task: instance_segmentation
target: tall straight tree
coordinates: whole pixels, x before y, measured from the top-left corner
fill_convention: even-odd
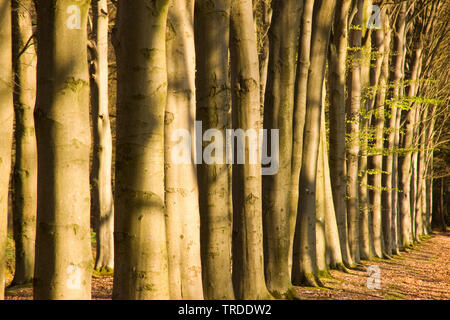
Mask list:
[[[353,0],[352,9],[355,13],[349,27],[349,61],[350,66],[347,78],[347,89],[348,93],[346,118],[347,122],[347,184],[347,206],[348,228],[348,235],[351,258],[354,263],[360,263],[359,240],[359,218],[360,214],[359,197],[359,169],[358,160],[360,148],[360,134],[359,130],[361,101],[361,57],[362,31],[361,27],[363,19],[363,12],[364,0]]]
[[[403,56],[404,48],[405,26],[407,3],[403,2],[400,7],[397,17],[393,23],[395,27],[392,32],[393,43],[392,50],[393,51],[390,65],[391,65],[389,78],[392,88],[390,91],[390,103],[389,117],[385,116],[385,127],[389,129],[384,144],[385,154],[383,161],[383,170],[386,174],[383,175],[382,180],[383,189],[382,196],[382,215],[391,214],[391,230],[393,237],[392,241],[393,247],[393,253],[398,253],[397,246],[398,241],[397,236],[397,209],[395,205],[394,196],[397,192],[394,176],[397,174],[393,169],[395,160],[394,153],[397,117],[397,106],[401,97],[401,80],[403,76]],[[381,239],[374,238],[374,254],[377,258],[382,256]],[[390,230],[383,230],[384,234]]]
[[[370,165],[370,169],[374,171],[371,180],[372,189],[370,193],[370,203],[372,208],[370,225],[371,243],[371,248],[376,247],[372,239],[383,237],[385,252],[388,256],[392,256],[392,250],[391,213],[387,214],[383,211],[382,204],[383,176],[388,173],[383,172],[383,156],[384,150],[383,146],[385,125],[385,102],[388,83],[389,71],[389,58],[391,38],[391,32],[389,26],[387,9],[382,17],[383,28],[375,31],[372,35],[375,50],[378,50],[378,59],[381,59],[381,70],[374,103],[374,109],[372,117],[372,121],[375,127],[375,140],[372,155],[369,159]]]
[[[398,187],[400,191],[398,195],[399,202],[400,234],[403,246],[411,245],[413,240],[419,241],[418,237],[414,239],[411,237],[417,233],[412,231],[414,211],[414,206],[411,206],[411,196],[415,197],[411,188],[413,168],[414,164],[412,150],[415,144],[414,130],[415,130],[416,115],[419,104],[411,102],[407,111],[402,112],[404,116],[404,134],[401,143],[402,152],[398,155],[399,171],[399,183]],[[411,53],[412,57],[410,64],[409,77],[408,76],[409,83],[407,93],[408,98],[413,99],[416,95],[418,85],[417,81],[420,75],[420,63],[422,55],[423,45],[422,37],[421,33],[422,25],[415,25],[414,32],[418,34],[413,35],[414,39],[414,46]]]
[[[353,262],[351,258],[348,240],[348,227],[346,195],[346,177],[347,173],[346,160],[346,138],[345,97],[345,82],[347,51],[347,34],[348,16],[351,3],[351,0],[337,1],[331,33],[331,40],[329,48],[329,62],[328,76],[330,103],[330,145],[331,145],[329,158],[331,179],[333,194],[333,198],[339,234],[340,245],[344,264],[348,267],[352,266]]]
[[[277,173],[273,175],[264,175],[263,180],[263,203],[265,275],[269,291],[277,297],[291,298],[296,296],[296,291],[292,287],[290,276],[289,265],[291,230],[290,224],[289,193],[291,186],[293,131],[294,90],[295,86],[295,67],[301,9],[297,0],[276,0],[271,3],[274,11],[271,26],[269,32],[269,61],[264,112],[264,129],[270,130],[279,129],[279,167]]]
[[[16,158],[14,170],[13,228],[15,244],[15,274],[11,285],[18,285],[31,282],[34,274],[36,218],[37,195],[37,160],[36,139],[33,112],[35,107],[36,91],[36,53],[33,35],[31,14],[33,4],[32,0],[22,1],[14,0],[12,16],[13,30],[13,66],[15,75],[14,102],[16,120],[15,124]]]
[[[111,271],[114,267],[114,241],[113,237],[114,225],[114,209],[112,189],[112,140],[110,119],[108,105],[109,107],[108,82],[109,78],[108,67],[108,8],[106,0],[93,0],[92,5],[93,19],[93,32],[95,36],[95,58],[91,64],[91,97],[93,133],[93,139],[92,182],[92,208],[96,223],[96,242],[97,248],[94,269],[101,271]]]
[[[291,178],[289,196],[289,211],[290,227],[289,260],[288,264],[290,274],[292,271],[293,246],[298,207],[298,188],[302,159],[303,139],[305,120],[307,84],[310,65],[311,33],[312,25],[311,27],[314,4],[314,0],[308,0],[303,2],[303,11],[301,15],[299,42],[297,57],[297,68],[296,73],[294,95],[293,136],[292,149]]]
[[[197,0],[195,7],[195,28],[197,72],[196,85],[197,91],[197,119],[202,121],[203,130],[215,128],[221,132],[223,137],[228,126],[228,113],[230,106],[230,87],[228,79],[229,54],[230,0]],[[231,249],[232,227],[229,206],[228,190],[229,184],[228,168],[226,164],[211,163],[199,165],[198,171],[200,202],[202,271],[203,277],[204,294],[206,299],[234,299],[231,270]],[[222,147],[223,154],[225,154],[225,146]]]
[[[259,145],[256,134],[259,130],[261,125],[260,114],[260,87],[259,64],[257,50],[257,38],[254,26],[251,0],[231,0],[231,22],[230,45],[232,70],[234,127],[247,131],[251,131],[255,134],[241,150],[237,150],[244,158],[244,164],[237,163],[233,168],[233,282],[236,298],[241,299],[267,299],[271,297],[267,289],[264,276],[263,237],[261,183],[261,164],[259,159],[253,160],[259,156]]]
[[[299,186],[299,202],[294,241],[294,249],[292,279],[294,284],[304,283],[315,286],[319,284],[317,273],[315,242],[315,214],[316,208],[315,199],[317,163],[319,148],[321,111],[322,105],[322,93],[331,27],[336,4],[336,0],[317,0],[315,4],[312,23],[311,46],[311,68],[308,79],[304,136],[303,152]]]
[[[37,68],[37,98],[35,114],[38,157],[38,190],[34,298],[39,299],[91,299],[91,274],[92,264],[90,236],[90,197],[89,174],[90,133],[89,118],[89,76],[87,60],[87,30],[86,26],[90,0],[79,1],[67,0],[61,1],[49,0],[35,1],[37,12],[38,63]]]
[[[175,144],[179,143],[176,133],[183,129],[196,141],[194,122],[196,115],[195,80],[194,12],[194,0],[171,0],[169,7],[166,44],[167,52],[168,92],[165,116],[165,184],[166,222],[168,253],[170,291],[171,299],[203,299],[202,274],[200,254],[200,222],[197,175],[197,170],[193,156],[184,161],[174,162],[174,152]],[[195,154],[195,145],[190,144],[191,156]]]
[[[0,131],[0,300],[4,300],[4,291],[6,271],[6,259],[7,227],[8,195],[11,166],[11,157],[13,130],[14,109],[13,106],[13,86],[12,49],[11,12],[11,0],[1,0],[0,3],[0,124],[1,122]]]
[[[166,299],[170,298],[164,204],[164,114],[166,106],[167,91],[166,44],[166,25],[169,0],[148,1],[144,0],[119,1],[117,16],[118,22],[116,49],[118,72],[118,84],[115,209],[115,263],[113,299]]]

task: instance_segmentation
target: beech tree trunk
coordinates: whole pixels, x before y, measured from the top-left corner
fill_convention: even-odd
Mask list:
[[[323,85],[330,33],[336,1],[332,0],[317,0],[313,15],[311,41],[311,68],[308,79],[304,136],[303,153],[299,184],[299,196],[298,213],[294,241],[294,252],[292,278],[294,284],[304,283],[309,285],[316,286],[320,284],[317,275],[316,250],[315,246],[316,236],[315,224],[316,206],[315,201],[317,162],[319,149],[322,96]]]
[[[229,49],[230,0],[197,0],[195,7],[195,27],[197,71],[196,85],[197,91],[197,119],[202,121],[203,131],[214,128],[221,132],[223,137],[228,126],[228,112],[230,108],[230,87],[228,79]],[[230,204],[228,195],[229,181],[228,168],[227,164],[212,163],[199,165],[198,171],[200,203],[201,233],[201,248],[204,294],[206,299],[234,299],[231,270],[231,255],[232,219],[229,208]],[[222,150],[225,155],[225,144]]]
[[[13,130],[14,111],[13,102],[13,79],[12,56],[12,42],[11,19],[11,0],[1,0],[0,3],[0,124],[1,122],[0,131],[0,300],[4,300],[4,293],[6,270],[7,221],[8,205],[8,196],[11,166],[11,157]]]
[[[392,242],[393,246],[392,249],[394,254],[398,253],[398,234],[396,202],[394,200],[394,196],[397,192],[395,183],[397,174],[394,170],[394,162],[396,161],[395,152],[395,143],[397,116],[397,105],[401,95],[401,81],[403,74],[402,70],[403,62],[404,41],[405,29],[406,2],[404,2],[394,25],[396,26],[393,32],[393,38],[394,42],[392,48],[391,73],[389,77],[389,82],[392,87],[390,94],[391,101],[390,104],[389,116],[386,116],[385,128],[389,129],[384,142],[385,155],[383,159],[383,168],[384,174],[382,180],[383,189],[382,194],[382,215],[391,215],[391,222]],[[375,250],[374,255],[378,257],[382,257],[381,246],[375,238]],[[385,234],[389,230],[384,230]]]
[[[112,141],[111,128],[108,108],[109,104],[108,83],[109,79],[108,66],[108,9],[106,0],[94,0],[92,7],[93,17],[93,31],[95,35],[95,53],[96,57],[91,65],[91,95],[93,134],[93,144],[92,183],[92,202],[93,216],[95,217],[96,243],[97,247],[95,263],[94,270],[110,272],[114,267],[114,241],[113,237],[114,227],[114,209],[112,189]]]
[[[411,102],[405,115],[404,134],[402,144],[402,151],[399,156],[399,183],[398,187],[400,192],[398,193],[399,203],[400,229],[401,242],[404,247],[411,245],[413,240],[417,241],[420,240],[416,237],[417,231],[413,229],[414,206],[411,206],[411,198],[416,193],[411,188],[411,184],[414,180],[414,176],[413,172],[416,165],[412,151],[416,145],[414,132],[416,124],[416,115],[419,104]],[[416,82],[420,74],[419,70],[422,48],[421,39],[419,38],[415,42],[410,72],[410,81],[407,94],[409,98],[413,98],[416,94],[418,86]]]
[[[349,26],[349,50],[350,68],[347,79],[348,96],[347,101],[347,114],[346,118],[347,122],[347,206],[348,228],[348,234],[350,253],[354,263],[360,263],[359,234],[359,218],[360,214],[359,193],[359,170],[360,134],[359,130],[361,101],[361,69],[362,31],[361,29],[363,13],[363,0],[355,0],[353,10],[357,10],[352,21]]]
[[[33,290],[35,299],[91,299],[91,274],[92,268],[90,216],[89,156],[91,143],[89,117],[89,76],[87,60],[87,34],[86,25],[90,2],[86,0],[81,1],[67,0],[62,1],[42,0],[35,1],[37,12],[38,63],[37,68],[37,100],[35,114],[38,157],[38,187],[35,277]]]
[[[345,82],[347,51],[347,22],[351,0],[337,1],[331,33],[328,79],[330,90],[330,131],[329,144],[334,147],[330,149],[330,153],[329,162],[334,205],[339,233],[339,238],[343,262],[348,267],[353,265],[348,242],[348,232],[346,180],[347,171],[346,160],[346,143],[345,92]]]
[[[251,158],[250,154],[252,146],[256,144],[256,154],[259,155],[259,145],[257,137],[249,138],[243,150],[237,152],[243,152],[245,164],[233,164],[233,281],[236,299],[271,299],[264,278],[264,268],[262,224],[261,167],[259,158],[255,163],[249,163]],[[233,107],[234,120],[233,128],[245,130],[252,130],[256,134],[261,125],[260,112],[260,89],[259,66],[257,50],[256,34],[254,26],[251,0],[231,0],[231,28],[230,43],[232,74],[232,86],[234,99]]]
[[[20,1],[14,0],[12,13],[13,33],[13,65],[15,77],[14,98],[15,120],[15,134],[16,148],[14,174],[13,223],[13,229],[15,245],[15,274],[11,285],[19,285],[32,282],[34,272],[35,246],[37,191],[37,160],[36,139],[33,113],[35,108],[36,94],[36,54],[32,28],[31,11],[33,4],[32,0]]]
[[[376,237],[380,237],[381,227],[381,192],[382,188],[381,181],[382,177],[383,151],[384,106],[384,102],[386,95],[386,75],[385,71],[388,66],[383,63],[387,62],[385,48],[385,44],[388,30],[382,29],[372,31],[372,53],[376,55],[375,60],[375,64],[370,71],[370,79],[372,90],[371,102],[373,99],[373,107],[370,113],[375,127],[374,138],[375,142],[372,151],[372,155],[369,156],[369,169],[372,171],[370,175],[370,203],[371,211],[369,216],[361,215],[361,245],[360,249],[361,259],[370,259],[374,244],[372,240]],[[369,237],[364,235],[365,227],[362,221],[367,218],[367,224]],[[369,135],[369,126],[366,122],[365,135]]]
[[[191,155],[186,163],[173,163],[173,149],[178,142],[175,130],[186,130],[196,142],[197,137],[195,132],[194,123],[196,116],[195,79],[194,16],[194,0],[170,0],[166,43],[167,49],[168,93],[165,115],[165,187],[166,219],[169,271],[170,295],[171,299],[203,299],[203,291],[200,252],[200,219],[198,193],[197,170],[194,159],[195,151],[195,144],[191,144]]]
[[[314,6],[314,0],[308,0],[304,2],[301,22],[300,26],[301,32],[299,36],[299,43],[297,57],[297,66],[295,82],[294,95],[293,135],[292,156],[289,198],[290,240],[289,246],[289,258],[288,262],[289,272],[292,273],[293,246],[294,240],[295,228],[298,210],[298,196],[300,172],[302,161],[303,139],[306,109],[306,99],[308,76],[310,65],[311,34],[312,22],[312,18]]]
[[[278,0],[271,2],[274,12],[269,34],[269,64],[264,111],[264,128],[268,130],[279,129],[279,165],[278,172],[273,175],[264,175],[263,180],[263,204],[265,264],[265,273],[268,289],[276,297],[292,298],[297,296],[296,291],[292,288],[289,269],[290,243],[290,216],[295,215],[298,209],[294,208],[295,213],[289,211],[289,192],[292,188],[291,181],[292,149],[295,77],[295,65],[297,49],[297,42],[301,10],[297,0]]]
[[[164,115],[167,97],[166,38],[166,24],[169,0],[158,0],[150,2],[143,0],[119,1],[117,16],[117,34],[116,51],[118,70],[118,84],[115,203],[115,263],[113,299],[170,299],[164,201]]]

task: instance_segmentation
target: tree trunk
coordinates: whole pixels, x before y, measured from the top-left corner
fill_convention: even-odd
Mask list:
[[[80,1],[66,0],[62,1],[45,0],[35,1],[37,12],[38,63],[37,68],[37,100],[35,114],[38,157],[38,189],[34,299],[91,299],[91,274],[92,268],[90,220],[89,154],[91,141],[89,119],[89,76],[87,60],[87,34],[86,25],[90,1]]]
[[[392,250],[390,226],[391,226],[390,214],[382,214],[382,207],[381,198],[383,185],[382,181],[384,173],[382,169],[383,157],[384,124],[385,120],[385,112],[384,108],[387,88],[387,83],[389,68],[389,57],[390,35],[389,24],[386,11],[383,10],[383,29],[376,30],[372,32],[373,50],[377,54],[376,61],[376,65],[371,71],[372,84],[375,88],[373,92],[374,108],[372,111],[372,118],[375,128],[374,138],[375,142],[372,151],[373,155],[369,157],[370,169],[372,171],[371,178],[371,186],[370,199],[371,211],[369,224],[370,228],[369,230],[370,238],[369,249],[368,253],[377,255],[380,254],[378,239],[382,239],[388,255],[391,255]],[[379,71],[379,81],[373,80],[374,79]],[[385,223],[384,234],[382,231],[383,222]]]
[[[167,85],[166,54],[166,24],[169,0],[159,0],[150,2],[142,0],[120,1],[117,15],[118,30],[116,48],[118,71],[118,88],[116,158],[115,223],[115,263],[113,299],[169,299],[168,263],[165,227],[164,196],[164,114],[166,105]]]
[[[334,18],[334,22],[331,35],[328,80],[330,88],[330,145],[334,147],[330,149],[330,153],[329,162],[334,205],[339,233],[339,238],[343,261],[345,265],[349,267],[353,265],[348,242],[348,229],[346,195],[346,178],[347,174],[346,159],[346,130],[345,107],[345,82],[347,51],[347,19],[350,6],[352,0],[338,1]]]
[[[330,274],[328,270],[327,255],[328,248],[331,244],[329,243],[330,238],[327,234],[330,221],[329,220],[327,226],[327,199],[330,195],[326,193],[326,180],[325,176],[327,172],[325,167],[326,165],[325,157],[327,156],[327,143],[326,134],[325,115],[326,93],[326,85],[324,80],[322,95],[322,105],[320,131],[319,153],[318,157],[317,172],[316,197],[316,257],[317,261],[318,277],[330,277]],[[338,238],[330,240],[338,241]]]
[[[390,105],[389,117],[386,117],[385,127],[387,128],[388,133],[384,143],[385,155],[383,159],[383,170],[385,173],[382,179],[383,190],[382,195],[382,215],[391,215],[391,230],[392,234],[393,254],[398,253],[398,241],[397,212],[396,203],[393,199],[397,192],[395,183],[396,179],[396,171],[394,171],[394,162],[396,161],[395,152],[395,143],[397,116],[397,108],[398,100],[401,96],[401,85],[403,60],[405,25],[406,2],[404,2],[397,18],[395,22],[395,29],[393,33],[394,42],[392,50],[393,51],[391,64],[392,70],[389,79],[389,85],[393,87],[390,96],[391,100]],[[378,257],[382,257],[381,245],[376,244],[374,255]],[[374,243],[378,242],[376,234]]]
[[[399,214],[401,243],[403,247],[411,246],[413,241],[412,216],[413,211],[411,207],[411,182],[413,161],[411,152],[414,142],[414,130],[417,105],[411,102],[410,109],[406,111],[405,120],[403,141],[401,146],[403,150],[401,152],[398,156],[399,172],[399,182],[398,187],[399,191],[398,195],[399,207]],[[411,82],[408,89],[408,97],[411,98],[415,96],[416,90],[416,84],[415,82],[419,73],[419,67],[422,48],[421,48],[420,42],[415,44],[416,47],[413,54],[413,59],[411,69],[411,74],[410,78]]]
[[[288,262],[289,272],[292,273],[293,247],[296,221],[298,210],[298,196],[300,172],[302,160],[303,141],[306,107],[306,99],[308,75],[310,67],[311,25],[314,6],[314,0],[306,0],[304,4],[301,22],[301,30],[298,49],[297,60],[297,65],[294,94],[293,137],[291,171],[289,197],[289,208],[290,229],[289,258]]]
[[[9,181],[10,181],[13,128],[14,111],[13,102],[13,80],[12,57],[12,42],[11,19],[11,0],[1,0],[0,3],[0,124],[1,122],[0,131],[0,300],[4,300],[4,293],[6,270],[7,221]]]
[[[354,3],[354,8],[357,12],[349,26],[349,52],[350,68],[347,79],[348,94],[347,103],[347,114],[346,118],[347,122],[347,206],[348,228],[348,235],[351,258],[354,263],[360,263],[359,236],[359,218],[360,214],[359,199],[359,166],[358,166],[360,147],[360,135],[359,131],[360,115],[361,91],[361,67],[362,33],[361,29],[363,13],[363,0],[356,0]]]
[[[330,174],[329,159],[328,154],[327,139],[326,134],[324,109],[323,108],[322,113],[323,120],[321,126],[321,135],[324,142],[322,146],[324,150],[323,163],[324,161],[324,185],[325,205],[325,235],[327,263],[330,269],[336,269],[347,272],[343,262],[339,238],[339,234],[338,229],[333,199],[332,195],[336,191],[332,189]]]
[[[332,0],[318,0],[313,15],[311,41],[311,70],[309,71],[304,134],[304,140],[302,162],[299,184],[299,194],[298,213],[294,241],[294,252],[292,278],[294,284],[305,283],[314,286],[320,284],[317,275],[316,253],[315,244],[315,220],[316,209],[315,200],[317,165],[320,135],[320,127],[323,83],[325,74],[325,69],[331,26],[334,20],[329,16],[333,17],[336,1]]]
[[[419,241],[417,235],[417,231],[412,228],[414,221],[414,206],[411,206],[411,197],[414,198],[415,190],[411,188],[414,177],[414,172],[416,165],[412,151],[416,144],[414,134],[416,123],[416,114],[418,111],[419,104],[411,102],[405,115],[404,134],[402,144],[402,150],[399,156],[399,205],[400,227],[400,234],[403,246],[406,247],[412,244],[412,241]],[[407,94],[408,98],[412,98],[416,95],[418,84],[416,83],[420,73],[419,69],[422,49],[421,39],[418,39],[415,43],[411,66],[410,82]]]
[[[265,273],[268,289],[276,297],[292,298],[297,292],[292,288],[289,269],[290,243],[290,230],[289,193],[291,189],[291,172],[293,125],[294,95],[295,83],[295,67],[300,10],[297,0],[278,0],[271,3],[274,10],[273,18],[269,33],[269,66],[264,111],[264,128],[270,130],[279,129],[279,167],[277,173],[273,175],[264,175],[263,180],[263,219],[264,225]]]
[[[13,65],[15,77],[14,99],[15,115],[15,134],[16,148],[14,174],[13,224],[15,247],[15,274],[11,285],[19,285],[32,282],[34,272],[35,246],[37,191],[37,160],[36,139],[33,112],[35,107],[36,95],[36,54],[33,35],[31,16],[31,11],[33,4],[31,0],[21,2],[14,0],[12,16],[13,30]]]
[[[223,137],[228,126],[228,113],[230,106],[230,96],[228,76],[229,24],[230,0],[197,0],[195,11],[195,25],[197,72],[196,84],[197,92],[197,118],[202,121],[203,129],[205,130],[214,128],[220,131]],[[232,234],[228,192],[229,184],[228,166],[224,163],[214,163],[209,165],[203,164],[198,167],[201,227],[201,248],[204,294],[206,299],[234,299],[231,271],[231,241]],[[225,145],[222,150],[225,151]]]
[[[247,132],[251,131],[255,134],[241,150],[234,149],[243,155],[246,164],[233,164],[233,281],[236,299],[269,299],[270,295],[266,287],[264,273],[263,240],[261,182],[261,166],[259,159],[254,163],[249,163],[251,158],[251,149],[256,149],[256,155],[260,154],[256,134],[260,126],[260,106],[259,67],[257,51],[256,34],[253,21],[252,4],[251,0],[231,0],[231,28],[230,43],[232,74],[232,86],[234,99],[233,104],[233,127]]]
[[[169,267],[170,299],[203,299],[203,294],[200,249],[200,223],[197,176],[197,170],[194,159],[192,156],[184,163],[174,162],[172,153],[178,138],[175,134],[180,130],[185,130],[196,142],[194,123],[196,115],[195,82],[195,55],[193,21],[194,9],[194,0],[172,0],[169,7],[166,45],[167,49],[168,95],[165,116],[165,183],[166,223]],[[195,149],[190,147],[191,155],[195,154]]]
[[[373,182],[372,203],[371,230],[372,238],[382,238],[384,242],[384,246],[385,252],[388,256],[392,255],[393,244],[392,229],[393,222],[391,218],[391,213],[385,210],[382,200],[383,188],[386,186],[382,183],[389,177],[389,172],[384,172],[383,169],[384,140],[385,120],[385,106],[386,94],[388,89],[389,67],[389,61],[391,37],[391,33],[389,26],[388,16],[386,12],[386,16],[383,19],[384,34],[382,71],[381,72],[379,84],[379,92],[376,97],[375,108],[376,121],[375,122],[376,129],[375,136],[375,152],[378,154],[372,158],[372,169],[375,170]],[[375,248],[375,244],[372,239],[372,247]]]
[[[112,139],[108,105],[108,83],[109,79],[108,66],[108,9],[106,0],[94,0],[92,5],[93,19],[93,29],[95,36],[95,50],[96,58],[91,66],[91,94],[93,137],[92,184],[92,205],[93,215],[95,219],[96,241],[97,246],[95,263],[94,270],[110,272],[114,267],[114,241],[113,237],[114,227],[114,210],[112,188]]]

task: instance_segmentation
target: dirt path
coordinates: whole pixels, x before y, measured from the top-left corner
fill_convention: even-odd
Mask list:
[[[376,259],[376,261],[365,261],[359,270],[352,270],[348,273],[331,270],[332,278],[322,278],[325,288],[298,287],[298,291],[304,299],[349,299],[368,300],[391,299],[415,299],[450,300],[450,232],[446,233],[435,233],[434,237],[423,242],[407,252],[402,252],[401,256],[391,260]],[[92,286],[92,299],[110,299],[112,294],[112,276],[107,276],[93,277]],[[7,299],[15,300],[22,299],[32,299],[32,289],[27,287],[10,289],[7,292]],[[373,265],[379,267],[380,288],[369,289],[367,285],[369,274],[366,269]]]

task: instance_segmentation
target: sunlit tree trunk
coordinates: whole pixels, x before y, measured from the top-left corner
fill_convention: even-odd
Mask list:
[[[372,110],[372,122],[374,126],[374,145],[372,149],[372,156],[369,157],[369,168],[372,172],[370,182],[371,186],[370,197],[370,201],[371,211],[369,223],[370,228],[369,230],[370,236],[369,250],[364,252],[371,254],[375,247],[375,243],[374,239],[382,239],[388,255],[392,252],[390,225],[390,215],[382,215],[382,206],[381,202],[382,186],[382,179],[384,174],[382,170],[385,112],[384,107],[387,88],[387,81],[389,69],[389,56],[390,34],[389,26],[386,12],[383,10],[382,23],[383,21],[382,29],[372,31],[373,51],[377,55],[375,65],[371,70],[371,85],[374,86],[373,95],[374,106]],[[382,221],[386,222],[385,232],[382,234]],[[360,255],[363,257],[363,250]]]
[[[164,114],[166,106],[167,88],[166,45],[166,24],[169,0],[158,0],[150,2],[143,0],[119,1],[117,17],[117,34],[116,51],[118,70],[118,86],[115,195],[115,260],[113,299],[169,299],[168,263],[165,226],[164,197]]]
[[[171,299],[203,299],[203,294],[200,249],[200,221],[197,176],[197,170],[194,159],[195,151],[195,143],[190,149],[191,155],[188,163],[175,163],[173,157],[173,149],[178,142],[175,138],[176,130],[185,130],[196,140],[194,124],[196,113],[195,84],[195,58],[194,35],[194,0],[170,0],[166,43],[167,49],[168,93],[165,115],[165,183],[166,223],[168,251],[170,291]]]
[[[31,0],[21,1],[14,0],[12,17],[13,29],[13,65],[15,76],[14,100],[15,116],[15,124],[16,158],[14,170],[13,228],[15,244],[15,274],[11,285],[18,285],[32,282],[34,272],[37,190],[37,159],[36,140],[33,111],[35,107],[36,93],[36,54],[32,28],[31,13],[33,4]]]
[[[291,189],[291,174],[294,101],[295,77],[295,66],[300,15],[301,11],[297,0],[276,0],[271,3],[274,10],[272,24],[269,33],[269,64],[264,111],[264,128],[270,130],[279,129],[279,168],[275,175],[264,175],[263,180],[263,207],[265,262],[265,274],[269,291],[277,297],[283,297],[290,298],[297,295],[291,284],[289,268],[290,230],[289,193]]]
[[[91,275],[92,267],[90,217],[89,156],[91,143],[89,117],[89,76],[87,60],[87,31],[86,25],[90,2],[86,0],[81,1],[69,0],[59,1],[49,0],[35,1],[37,12],[37,49],[37,100],[35,114],[38,157],[38,189],[34,299],[91,299]]]
[[[223,137],[228,126],[228,113],[230,106],[230,96],[228,76],[229,57],[228,53],[229,47],[230,0],[197,0],[195,7],[195,25],[197,72],[196,76],[197,100],[197,118],[202,121],[203,131],[214,128],[220,131]],[[229,177],[227,164],[214,163],[209,165],[203,164],[198,167],[201,227],[201,248],[204,294],[206,299],[234,299],[231,271],[231,241],[232,227],[229,207],[230,205],[228,193],[229,187]],[[225,144],[222,150],[225,155]]]
[[[93,30],[95,37],[95,54],[96,58],[91,62],[91,99],[92,111],[93,139],[92,182],[92,208],[95,219],[96,241],[97,248],[94,268],[99,271],[111,271],[114,267],[114,241],[113,237],[114,225],[114,210],[112,188],[112,140],[111,129],[108,106],[108,83],[109,79],[108,66],[108,9],[106,0],[94,0],[92,5],[93,19]]]
[[[236,150],[244,156],[244,164],[233,164],[233,281],[236,298],[241,299],[269,299],[270,295],[265,283],[264,274],[263,240],[261,182],[261,165],[259,159],[250,163],[252,146],[256,148],[256,155],[260,154],[256,135],[253,139],[249,138],[243,150]],[[251,130],[256,134],[261,125],[260,114],[260,106],[259,67],[257,51],[256,34],[254,26],[251,0],[231,0],[231,27],[230,44],[232,73],[233,107],[234,120],[233,127],[244,131]]]
[[[328,79],[330,89],[329,93],[330,99],[330,145],[333,146],[330,150],[330,155],[329,159],[334,206],[336,213],[336,217],[339,233],[339,238],[343,261],[346,266],[352,266],[353,262],[351,258],[348,240],[348,226],[346,196],[346,177],[347,173],[346,160],[346,130],[345,107],[345,82],[347,51],[347,22],[351,0],[337,1],[337,4],[331,34]]]
[[[0,3],[0,124],[1,122],[0,131],[0,300],[4,300],[4,293],[6,270],[6,259],[7,227],[8,196],[11,166],[11,157],[13,130],[14,109],[13,104],[13,83],[12,54],[11,8],[11,0],[1,0]]]
[[[297,66],[294,93],[293,138],[291,171],[289,197],[290,240],[289,247],[289,259],[288,264],[290,274],[292,271],[293,247],[295,228],[298,210],[298,188],[302,159],[303,141],[306,107],[306,99],[308,75],[310,66],[310,57],[312,18],[314,6],[314,0],[306,0],[304,3],[300,28],[301,32],[299,36],[299,43],[297,57]]]
[[[395,26],[392,36],[394,42],[392,46],[391,60],[390,64],[392,67],[390,68],[391,72],[389,78],[389,84],[392,88],[390,94],[390,110],[386,110],[390,116],[386,116],[385,125],[387,132],[384,145],[385,155],[383,159],[383,168],[384,174],[382,180],[383,189],[382,194],[382,215],[391,214],[391,220],[393,253],[398,253],[398,238],[397,213],[396,202],[393,198],[397,193],[395,181],[396,181],[396,169],[394,172],[394,163],[396,160],[395,151],[395,142],[397,118],[397,105],[401,95],[401,80],[403,76],[403,60],[404,44],[405,26],[406,2],[404,2],[397,18],[394,24]],[[375,250],[374,255],[378,257],[382,257],[381,245],[375,244]],[[373,242],[377,242],[376,238]]]
[[[360,120],[361,96],[361,56],[362,32],[361,28],[363,13],[363,0],[355,0],[353,10],[357,10],[352,21],[349,26],[349,57],[350,69],[348,73],[347,80],[348,95],[347,102],[347,113],[346,117],[347,125],[347,204],[348,230],[348,235],[350,251],[351,256],[354,263],[360,263],[359,238],[359,218],[360,214],[359,193],[359,168],[358,164],[360,148],[360,130],[359,126]]]
[[[318,0],[316,4],[312,21],[311,48],[311,67],[308,79],[304,136],[303,152],[302,159],[302,164],[299,183],[299,195],[298,214],[295,233],[292,278],[294,284],[304,283],[309,285],[316,286],[320,284],[317,277],[317,270],[315,240],[315,220],[316,209],[315,200],[317,165],[320,135],[320,127],[322,100],[323,85],[330,33],[336,1],[332,0]]]
[[[415,192],[414,187],[411,188],[414,177],[415,166],[417,165],[414,160],[414,152],[412,151],[416,145],[415,137],[416,115],[419,111],[420,104],[411,102],[407,111],[404,117],[404,133],[403,140],[401,145],[402,151],[399,155],[399,183],[398,187],[400,192],[398,193],[399,205],[400,229],[400,233],[402,244],[404,247],[411,245],[413,240],[418,241],[417,232],[413,227],[415,210],[411,202],[411,197],[414,197]],[[422,50],[422,41],[420,35],[414,44],[410,70],[409,85],[407,95],[410,98],[415,97],[418,87],[417,81],[420,74],[420,62]],[[420,28],[417,24],[415,28]]]

